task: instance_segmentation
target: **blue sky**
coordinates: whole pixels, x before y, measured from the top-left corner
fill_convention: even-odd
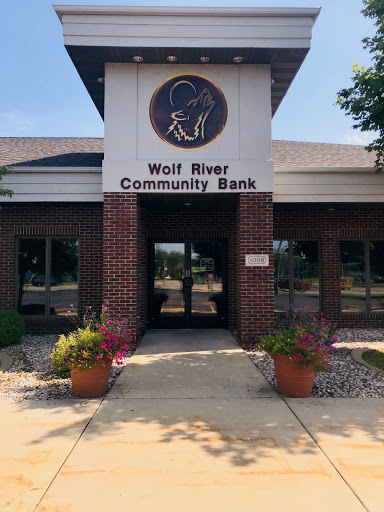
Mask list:
[[[64,48],[60,23],[49,0],[1,0],[0,13],[0,44],[2,59],[2,70],[0,84],[0,136],[31,137],[47,136],[66,137],[103,137],[103,123]],[[362,49],[361,38],[374,33],[374,28],[370,20],[365,19],[360,12],[363,6],[361,0],[288,0],[240,1],[230,0],[183,1],[106,1],[58,1],[62,4],[133,5],[236,6],[322,7],[322,11],[315,25],[313,33],[312,48],[275,116],[272,125],[274,139],[355,144],[365,144],[373,139],[372,134],[352,130],[352,120],[334,105],[337,91],[351,83],[352,63],[370,64],[370,55]]]

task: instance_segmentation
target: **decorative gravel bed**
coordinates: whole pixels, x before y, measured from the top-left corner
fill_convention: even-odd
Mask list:
[[[0,399],[12,399],[16,400],[31,399],[45,400],[49,399],[72,398],[70,379],[62,379],[55,376],[52,371],[49,360],[49,353],[59,337],[55,335],[43,335],[39,336],[25,335],[20,345],[3,348],[2,352],[8,354],[13,360],[13,366],[0,377]],[[384,347],[384,329],[341,329],[336,333],[340,339],[336,345],[338,350],[332,353],[331,367],[330,371],[317,374],[314,381],[313,395],[317,397],[384,397],[384,373],[370,370],[352,360],[350,355],[351,349],[363,347],[373,348]],[[248,352],[249,357],[272,385],[276,390],[276,383],[273,362],[271,357],[261,352]],[[113,365],[108,389],[109,390],[133,353],[119,366]]]
[[[39,400],[69,398],[75,398],[71,391],[71,382],[69,378],[67,379],[58,378],[52,371],[49,359],[49,355],[52,348],[58,339],[58,335],[25,335],[22,339],[21,344],[7,347],[1,349],[2,352],[9,355],[13,360],[13,364],[8,371],[4,372],[0,380],[0,399],[30,400],[35,399]],[[123,366],[113,364],[109,382],[108,391],[124,368],[133,352],[129,356],[123,360]]]
[[[312,394],[316,397],[384,397],[384,373],[371,370],[354,361],[349,354],[353,348],[384,348],[384,329],[339,329],[336,333],[340,340],[335,344],[338,350],[332,352],[330,365],[332,370],[316,374]],[[272,358],[263,352],[248,352],[249,357],[276,390],[276,381],[273,362]]]

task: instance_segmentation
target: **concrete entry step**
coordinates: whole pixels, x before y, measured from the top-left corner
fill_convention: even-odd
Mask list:
[[[144,337],[137,350],[109,393],[108,398],[250,398],[277,397],[276,393],[243,351],[229,332],[223,329],[213,329],[209,330],[150,330]]]

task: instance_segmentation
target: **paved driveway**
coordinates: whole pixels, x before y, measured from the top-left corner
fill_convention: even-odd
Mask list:
[[[119,510],[152,511],[250,511],[274,512],[282,509],[303,512],[319,512],[340,510],[382,512],[384,500],[383,479],[384,403],[383,399],[289,399],[285,402],[276,394],[226,330],[205,331],[152,331],[147,335],[107,398],[100,400],[26,401],[18,403],[0,402],[1,421],[0,478],[0,510],[23,512],[65,512]]]

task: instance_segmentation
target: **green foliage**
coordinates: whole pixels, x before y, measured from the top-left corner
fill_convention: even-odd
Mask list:
[[[0,347],[2,347],[19,343],[25,331],[25,323],[23,317],[15,311],[11,310],[0,310]]]
[[[87,307],[83,318],[79,321],[82,326],[66,335],[62,334],[51,352],[50,357],[53,368],[60,377],[69,377],[71,368],[77,368],[82,372],[89,368],[93,367],[100,362],[110,360],[114,360],[118,365],[123,364],[121,361],[133,347],[132,339],[127,320],[119,315],[109,313],[107,302],[103,304],[101,314],[99,315],[93,311],[91,306]]]
[[[337,104],[356,122],[352,128],[359,128],[363,131],[373,131],[378,133],[377,138],[366,147],[367,151],[376,151],[376,166],[377,172],[383,171],[384,167],[384,0],[363,0],[365,7],[362,12],[365,16],[370,18],[374,21],[377,31],[374,37],[363,39],[364,48],[369,50],[372,55],[372,65],[367,68],[356,63],[353,67],[352,87],[339,90],[337,97]]]
[[[267,333],[257,338],[253,350],[264,351],[271,355],[286,355],[300,366],[310,368],[317,372],[327,370],[329,367],[330,352],[336,348],[331,344],[338,339],[333,333],[334,326],[330,324],[324,319],[316,315],[310,317],[306,312],[300,313],[299,311],[293,319],[294,323],[284,328],[278,329],[272,333]]]
[[[373,350],[368,350],[362,354],[362,359],[369,364],[379,369],[384,371],[384,350],[377,350],[371,349]]]
[[[53,368],[58,375],[65,378],[70,376],[70,368],[81,366],[82,370],[93,367],[105,354],[104,349],[99,347],[103,342],[103,334],[100,332],[94,332],[88,327],[84,329],[79,329],[66,335],[60,335],[59,340],[51,353],[50,357]]]
[[[4,187],[0,184],[0,197],[11,197],[13,196],[13,192],[12,190],[3,188]],[[8,175],[13,173],[12,169],[8,167],[4,166],[1,166],[0,169],[0,183],[4,175]]]

